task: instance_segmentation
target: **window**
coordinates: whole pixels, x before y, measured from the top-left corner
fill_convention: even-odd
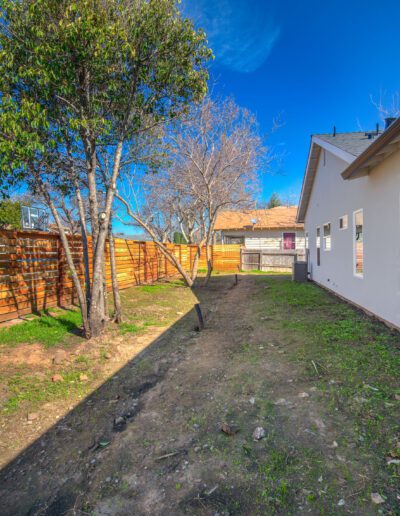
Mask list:
[[[292,250],[296,249],[296,234],[294,233],[283,233],[283,249],[286,250]]]
[[[321,245],[320,236],[320,227],[317,227],[316,232],[316,241],[317,259],[317,265],[320,266],[320,243]]]
[[[354,213],[353,217],[354,235],[354,274],[359,277],[363,277],[364,268],[363,265],[363,210],[359,210]]]
[[[244,237],[242,236],[224,236],[224,243],[227,244],[238,244],[243,245],[244,243]]]
[[[325,224],[324,224],[323,228],[324,248],[326,251],[330,251],[331,249],[331,224],[329,223]]]
[[[342,231],[343,230],[348,228],[348,217],[346,214],[339,219],[339,227]]]

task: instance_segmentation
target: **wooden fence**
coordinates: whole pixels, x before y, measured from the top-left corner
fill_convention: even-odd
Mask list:
[[[285,251],[261,249],[242,249],[241,254],[241,270],[245,271],[258,270],[262,271],[291,272],[294,261],[298,260],[302,261],[306,259],[305,254],[305,250],[295,250]]]
[[[67,306],[77,301],[65,255],[59,236],[55,234],[31,231],[0,231],[0,322],[55,306]],[[163,278],[172,277],[178,274],[176,269],[162,254],[153,242],[141,242],[115,238],[115,245],[118,283],[121,289],[156,281]],[[221,272],[237,272],[240,265],[240,245],[216,245],[211,247],[214,270]],[[194,259],[197,246],[167,244],[185,268],[189,270]],[[84,279],[83,260],[83,247],[80,237],[69,237],[74,261],[83,284]],[[106,284],[111,290],[111,274],[109,258],[109,249],[106,245]],[[205,251],[203,252],[199,264],[200,269],[206,269]]]

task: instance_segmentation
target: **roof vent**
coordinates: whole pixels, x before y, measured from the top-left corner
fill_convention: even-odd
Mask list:
[[[388,129],[396,119],[396,117],[386,117],[385,120],[385,129]]]

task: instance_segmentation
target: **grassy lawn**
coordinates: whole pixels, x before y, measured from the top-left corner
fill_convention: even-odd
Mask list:
[[[285,342],[285,356],[300,369],[300,377],[317,389],[319,403],[322,407],[322,420],[331,420],[336,424],[341,448],[346,450],[349,454],[340,466],[344,481],[353,486],[355,503],[369,503],[372,490],[385,493],[392,509],[384,514],[397,514],[396,509],[400,475],[400,468],[396,461],[400,456],[399,418],[400,414],[400,341],[399,334],[312,284],[300,284],[277,278],[266,282],[267,289],[257,299],[272,327]],[[292,459],[284,460],[284,456],[291,457],[287,442],[276,435],[275,442],[279,447],[268,460],[266,476],[268,493],[272,490],[280,505],[289,504],[294,495],[291,479],[299,474],[310,492],[307,498],[317,514],[325,514],[327,500],[331,500],[331,509],[326,513],[333,514],[340,486],[336,478],[328,486],[315,488],[315,479],[329,477],[329,461],[319,452],[306,447]],[[362,464],[368,464],[371,477],[362,479]],[[391,464],[385,464],[395,458]]]
[[[37,339],[13,341],[1,348],[11,352],[35,350],[40,342],[41,360],[59,348],[71,353],[68,361],[59,365],[24,364],[5,366],[3,415],[15,440],[28,411],[37,409],[41,416],[43,403],[65,401],[65,407],[95,390],[94,397],[71,410],[62,424],[71,429],[64,434],[50,433],[44,465],[36,465],[34,448],[18,481],[8,476],[7,494],[25,490],[26,477],[39,478],[36,471],[59,471],[55,484],[61,486],[72,463],[77,485],[71,485],[73,505],[79,494],[82,512],[112,514],[116,506],[122,514],[141,513],[168,514],[294,515],[399,514],[400,456],[400,345],[399,334],[312,284],[293,283],[288,275],[251,274],[241,275],[235,287],[233,274],[214,276],[207,288],[187,289],[180,280],[122,291],[125,321],[93,344],[76,340],[77,314],[59,311],[60,325],[65,331],[65,319],[74,323],[64,334],[50,316],[61,340],[40,340],[41,318],[2,331],[28,336],[30,324],[35,330]],[[132,350],[141,339],[159,334],[167,327],[171,327],[161,346],[150,348],[145,356],[132,365]],[[207,314],[205,331],[194,332],[193,304],[199,299]],[[129,417],[123,433],[112,431],[113,419],[129,410],[134,399],[139,413]],[[37,495],[34,481],[24,496],[24,511]],[[54,485],[39,495],[43,506],[56,495]],[[99,437],[107,443],[105,450],[86,452]],[[253,438],[254,428],[262,426],[266,436],[258,441]],[[238,429],[229,435],[221,431],[221,421]],[[65,378],[61,383],[50,382],[55,371]],[[126,354],[109,358],[122,345]],[[79,476],[93,462],[90,477]],[[60,499],[65,500],[60,486]]]

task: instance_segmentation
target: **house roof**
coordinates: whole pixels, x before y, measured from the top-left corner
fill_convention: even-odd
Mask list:
[[[218,231],[221,230],[235,230],[286,229],[303,229],[303,224],[296,223],[297,206],[288,207],[280,206],[271,209],[257,210],[231,211],[225,211],[218,214],[214,230]]]
[[[316,137],[341,149],[354,156],[358,156],[366,150],[382,132],[367,133],[363,132],[348,132],[346,133],[338,133],[334,136],[331,134],[317,134]],[[368,138],[368,134],[372,135]]]
[[[312,136],[307,165],[303,183],[300,201],[296,220],[299,222],[304,222],[312,190],[321,149],[327,150],[342,159],[347,165],[342,173],[343,179],[352,179],[366,175],[370,172],[370,170],[395,151],[400,148],[400,117],[390,127],[384,131],[338,133],[334,136],[333,134],[317,134]]]

